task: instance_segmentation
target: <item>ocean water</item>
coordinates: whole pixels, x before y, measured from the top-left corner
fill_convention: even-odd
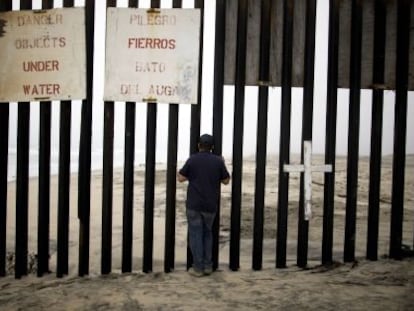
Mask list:
[[[8,164],[7,179],[9,182],[16,180],[17,164],[17,150],[9,150],[8,159]],[[39,174],[39,157],[38,150],[29,150],[29,177],[37,177]],[[91,171],[97,171],[102,170],[103,153],[102,150],[96,150],[91,152]],[[59,156],[57,152],[51,152],[50,163],[50,175],[57,175],[59,170]],[[114,150],[114,168],[122,168],[124,164],[124,154],[123,150]],[[70,171],[72,173],[77,173],[79,168],[78,155],[78,151],[74,152],[71,152]],[[135,163],[137,165],[144,163],[144,152],[136,152]]]

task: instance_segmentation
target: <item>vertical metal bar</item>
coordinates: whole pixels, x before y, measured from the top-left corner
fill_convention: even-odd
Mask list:
[[[112,235],[112,209],[113,201],[112,203],[113,195],[113,155],[114,133],[114,102],[110,102],[106,101],[104,104],[104,121],[103,156],[103,169],[102,214],[102,246],[101,269],[101,274],[107,274],[111,272]]]
[[[0,277],[5,276],[6,272],[6,249],[7,203],[7,182],[8,160],[8,146],[9,124],[9,103],[0,103],[0,172],[2,172],[0,175]],[[8,11],[12,10],[12,0],[8,0],[6,1],[0,1],[0,12],[4,11]]]
[[[38,204],[38,261],[37,276],[42,276],[44,272],[48,272],[49,242],[49,223],[50,201],[50,153],[51,117],[51,101],[40,102],[40,124],[39,147],[39,184],[38,195],[39,199]],[[53,8],[53,0],[42,0],[42,9],[49,9]]]
[[[51,116],[51,101],[40,102],[40,118],[39,153],[39,200],[38,229],[38,264],[37,275],[42,276],[44,272],[48,272],[49,240],[49,225],[50,197],[50,138]],[[53,1],[47,0],[42,0],[42,9],[48,9],[53,8]]]
[[[241,204],[243,153],[244,110],[245,92],[246,66],[246,53],[248,1],[246,0],[238,0],[237,36],[236,51],[236,65],[235,88],[234,111],[233,149],[233,164],[231,214],[230,252],[229,266],[232,271],[238,271],[240,264],[240,243],[241,211]]]
[[[69,223],[69,208],[70,194],[69,190],[70,186],[70,152],[71,138],[70,134],[71,126],[71,101],[61,101],[60,120],[60,129],[59,152],[59,173],[58,206],[58,222],[57,245],[57,276],[60,277],[68,273],[68,257]]]
[[[315,41],[316,25],[316,0],[308,0],[306,10],[306,26],[305,49],[304,76],[302,130],[302,135],[301,158],[303,164],[304,154],[303,145],[305,141],[312,141],[313,113],[314,80]],[[306,267],[307,263],[308,241],[309,222],[304,219],[304,174],[301,172],[300,187],[299,212],[298,229],[297,265],[300,267]]]
[[[38,220],[38,266],[37,275],[41,277],[43,273],[48,271],[49,241],[49,221],[50,199],[50,137],[51,115],[51,102],[44,102],[40,104],[40,114],[39,161],[39,188],[38,192],[39,196],[38,207],[39,205]]]
[[[264,211],[265,199],[266,166],[267,140],[268,106],[268,98],[269,90],[267,84],[269,80],[270,41],[270,25],[272,0],[265,0],[261,2],[260,56],[259,79],[264,85],[259,86],[258,103],[257,144],[256,153],[256,164],[255,191],[254,220],[253,245],[253,249],[252,270],[262,270],[263,244]]]
[[[153,247],[153,232],[154,200],[155,172],[156,130],[157,108],[157,103],[148,103],[147,120],[146,149],[146,159],[145,182],[144,218],[144,240],[143,263],[143,272],[147,273],[152,271]]]
[[[199,50],[199,65],[198,87],[197,104],[191,106],[191,118],[190,141],[190,154],[197,152],[198,141],[200,134],[201,112],[202,81],[202,65],[203,57],[202,59],[204,25],[203,21],[204,17],[204,0],[195,0],[194,7],[201,9],[200,41]],[[189,247],[189,243],[187,243],[187,270],[192,264],[192,255]]]
[[[191,121],[190,144],[190,153],[194,153],[198,151],[197,147],[198,145],[198,141],[200,134],[201,112],[201,107],[202,85],[202,65],[203,59],[202,55],[203,47],[203,41],[204,25],[203,21],[204,17],[204,0],[194,0],[194,7],[201,10],[200,16],[201,16],[200,34],[199,57],[198,81],[197,104],[191,106]]]
[[[325,163],[332,164],[332,173],[325,173],[324,180],[324,204],[322,248],[322,264],[328,264],[332,263],[333,241],[334,206],[335,167],[337,114],[337,96],[338,74],[338,53],[339,31],[339,14],[340,0],[330,0],[329,27],[328,58],[327,96],[326,130],[325,155]]]
[[[153,237],[154,195],[155,181],[156,137],[157,103],[153,102],[154,103],[148,103],[147,108],[147,123],[146,146],[146,157],[145,180],[144,218],[144,233],[143,266],[143,272],[147,273],[152,271],[153,262]],[[151,8],[160,8],[160,0],[151,0]]]
[[[135,133],[136,111],[136,102],[126,102],[125,119],[125,147],[124,170],[124,183],[123,206],[123,228],[122,261],[122,271],[123,273],[132,271],[132,259],[133,237],[133,209],[134,187],[134,168],[135,146]],[[138,0],[129,0],[128,7],[133,8],[138,8]]]
[[[394,144],[392,196],[390,246],[389,252],[390,258],[399,260],[402,259],[402,252],[401,248],[402,244],[404,203],[404,189],[406,153],[407,107],[407,95],[408,79],[409,57],[410,21],[411,1],[407,0],[399,0],[397,11],[397,36],[396,85],[395,108],[395,121]]]
[[[28,195],[29,145],[30,121],[30,102],[18,102],[18,122],[17,145],[17,163],[16,186],[16,215],[20,215],[16,219],[16,234],[15,257],[15,277],[19,278],[24,275],[27,275],[28,236]],[[30,10],[32,5],[30,0],[20,0],[20,10]]]
[[[345,233],[344,252],[344,262],[351,262],[355,260],[355,246],[357,201],[358,179],[358,167],[359,145],[360,111],[361,63],[362,29],[362,2],[359,0],[352,0],[351,38],[350,81],[349,110],[348,154],[347,165],[347,188],[346,211]]]
[[[165,243],[164,272],[170,272],[174,267],[175,254],[174,250],[175,242],[175,229],[176,211],[175,213],[176,205],[176,182],[177,160],[178,125],[178,120],[179,104],[170,104],[169,109],[168,143],[167,170],[167,182],[166,205]]]
[[[135,137],[135,126],[136,102],[126,102],[125,121],[126,125],[125,134],[125,145],[124,184],[123,207],[123,235],[122,272],[131,272],[132,270],[133,224],[133,208],[134,186],[134,171]]]
[[[15,267],[15,277],[19,278],[23,275],[27,275],[28,231],[28,172],[29,150],[29,135],[30,113],[30,102],[20,102],[18,108],[18,122],[17,145],[17,178],[16,182],[17,186],[16,191],[16,215],[20,215],[16,219],[16,245],[15,254],[16,258]]]
[[[101,272],[103,274],[107,274],[111,272],[112,236],[112,220],[113,198],[113,157],[114,135],[114,101],[105,101],[104,106],[104,126],[103,149],[103,169],[102,214],[102,229]],[[116,7],[116,0],[107,0],[107,7]]]
[[[179,104],[169,104],[168,141],[167,170],[166,209],[165,237],[164,260],[164,271],[167,273],[174,269],[175,261],[175,235],[176,205],[176,182],[177,160],[178,129]],[[181,8],[182,4],[182,0],[173,0],[173,8]]]
[[[368,221],[367,249],[366,258],[370,260],[377,260],[378,254],[378,243],[379,221],[381,169],[382,145],[383,109],[383,90],[374,88],[372,95],[372,116],[371,149],[369,194]],[[385,58],[386,30],[386,4],[385,0],[375,0],[374,42],[373,69],[373,85],[384,85]]]
[[[286,267],[287,228],[288,220],[288,196],[289,174],[283,172],[283,165],[290,163],[290,134],[291,112],[291,99],[292,77],[292,61],[293,39],[293,22],[294,2],[291,0],[284,0],[284,7],[283,36],[283,54],[282,77],[282,92],[281,115],[281,132],[279,158],[279,181],[278,202],[277,225],[277,238],[276,261],[276,268],[282,268]]]
[[[85,17],[86,45],[87,83],[87,98],[82,102],[81,131],[79,157],[78,194],[78,216],[80,221],[79,238],[79,276],[83,276],[89,274],[89,248],[90,226],[90,191],[91,169],[91,142],[92,120],[93,75],[93,55],[94,33],[94,20],[95,0],[85,0]]]
[[[16,205],[16,215],[20,215],[16,219],[16,230],[15,269],[15,277],[19,278],[23,275],[27,275],[28,236],[28,179],[29,143],[30,106],[30,102],[20,102],[18,108],[18,122],[17,145],[17,158]]]
[[[2,173],[0,176],[0,276],[6,276],[6,237],[7,229],[6,231],[7,223],[7,188],[8,154],[8,145],[9,123],[9,103],[0,103],[0,170]]]
[[[224,66],[225,42],[226,6],[224,0],[216,0],[215,40],[214,63],[213,110],[213,135],[215,142],[214,153],[218,155],[222,154],[223,117],[223,103],[224,81]],[[221,212],[220,203],[220,198],[219,196],[216,218],[213,225],[213,249],[212,253],[213,261],[213,268],[215,271],[218,267],[219,261],[219,239],[220,217]]]
[[[71,138],[70,134],[71,128],[71,101],[61,101],[60,120],[60,128],[59,151],[59,175],[58,198],[58,217],[57,240],[57,264],[56,273],[57,277],[61,277],[65,274],[68,274],[68,265],[69,231],[69,208],[70,194],[69,190],[70,184],[70,152]],[[63,6],[66,7],[73,7],[73,1],[64,1]]]
[[[200,9],[200,32],[199,53],[199,57],[198,80],[197,104],[192,106],[192,123],[193,131],[191,132],[194,151],[197,147],[200,134],[201,112],[202,87],[203,61],[203,49],[204,41],[203,43],[204,27],[204,0],[195,0],[194,7]]]

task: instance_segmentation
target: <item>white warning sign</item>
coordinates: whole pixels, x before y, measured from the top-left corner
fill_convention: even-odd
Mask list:
[[[104,100],[114,101],[150,102],[195,104],[197,100],[200,25],[200,9],[145,9],[123,8],[107,8],[106,58],[105,79]]]
[[[85,33],[85,14],[83,8],[65,8],[59,9],[32,11],[16,11],[0,13],[0,102],[21,101],[58,100],[84,99],[86,95],[86,68]]]

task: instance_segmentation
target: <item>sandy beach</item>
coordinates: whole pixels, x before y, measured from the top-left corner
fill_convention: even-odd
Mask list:
[[[335,209],[334,222],[334,265],[321,267],[321,246],[323,207],[323,174],[313,174],[313,216],[309,223],[309,238],[308,267],[303,269],[296,267],[299,175],[290,174],[289,219],[287,253],[287,269],[275,269],[278,163],[276,157],[269,157],[266,175],[265,217],[263,267],[261,271],[251,270],[255,166],[254,159],[245,159],[243,167],[240,270],[236,272],[228,270],[231,186],[222,187],[222,203],[220,223],[220,259],[218,271],[207,277],[195,278],[186,273],[186,233],[185,204],[186,184],[177,184],[176,255],[175,271],[168,273],[163,272],[165,212],[165,165],[157,164],[154,210],[154,256],[153,273],[142,273],[143,208],[144,200],[144,167],[135,167],[134,212],[133,273],[121,274],[123,170],[114,171],[113,208],[112,274],[100,276],[101,248],[102,172],[93,172],[91,183],[91,219],[90,274],[85,277],[78,277],[77,175],[72,176],[71,187],[69,248],[69,275],[62,278],[56,278],[57,176],[51,178],[50,274],[40,278],[36,277],[35,266],[29,275],[19,280],[14,280],[13,263],[9,262],[8,275],[0,280],[0,310],[225,310],[414,310],[414,257],[408,257],[401,261],[388,259],[389,241],[392,173],[392,157],[384,157],[382,168],[381,201],[378,261],[365,261],[368,208],[369,158],[360,158],[359,169],[356,251],[357,262],[343,264],[343,255],[346,191],[346,158],[338,158],[336,165]],[[407,160],[403,233],[403,244],[413,247],[414,209],[414,156],[409,155]],[[34,254],[37,249],[37,211],[38,181],[34,177],[29,184],[29,252]],[[15,217],[15,183],[11,182],[8,188],[7,250],[14,253]],[[314,156],[313,164],[321,164],[322,157]]]

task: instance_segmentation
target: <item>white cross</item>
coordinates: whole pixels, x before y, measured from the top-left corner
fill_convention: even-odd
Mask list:
[[[311,218],[312,214],[311,206],[312,202],[312,172],[332,172],[332,164],[322,165],[312,165],[311,162],[312,149],[311,145],[311,141],[304,141],[304,164],[293,165],[285,164],[283,167],[284,172],[304,172],[304,185],[305,207],[304,217],[307,222]]]

